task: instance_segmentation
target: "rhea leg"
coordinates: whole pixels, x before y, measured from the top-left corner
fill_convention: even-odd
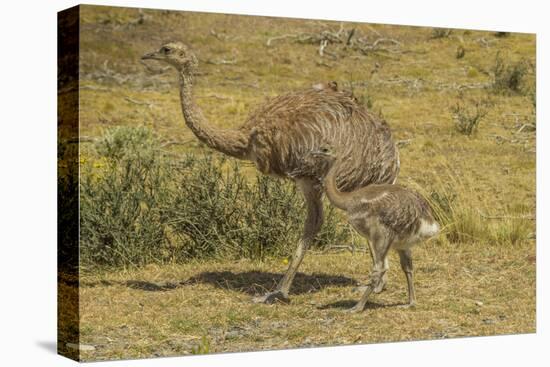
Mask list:
[[[319,231],[322,225],[323,221],[322,190],[313,180],[300,180],[298,184],[305,198],[307,210],[307,216],[302,237],[299,241],[295,253],[285,274],[279,283],[276,290],[259,297],[255,297],[253,301],[259,303],[272,303],[278,301],[289,302],[288,295],[294,278],[308,248]]]
[[[391,242],[386,237],[380,237],[373,241],[371,249],[374,263],[374,268],[371,273],[369,283],[368,283],[362,296],[358,302],[353,308],[348,311],[352,312],[360,312],[364,310],[369,297],[372,292],[380,286],[388,269],[387,266],[387,257]]]
[[[374,289],[374,293],[380,293],[384,290],[386,289],[387,280],[387,276],[388,276],[387,270],[389,270],[389,264],[388,257],[386,257],[384,261],[384,267],[386,270],[379,283]],[[371,256],[372,261],[373,259],[373,267],[375,263],[374,251],[373,248],[373,243],[372,245],[371,241],[367,241],[368,246]],[[360,292],[364,292],[367,288],[367,286],[361,286],[356,288],[356,290]]]
[[[376,288],[374,289],[374,293],[380,293],[384,290],[386,289],[387,280],[389,267],[388,257],[386,257],[384,261],[384,267],[386,270],[386,271],[382,277],[380,282]]]
[[[414,287],[413,280],[413,271],[412,254],[410,249],[406,250],[398,250],[400,258],[401,267],[404,272],[406,276],[408,289],[408,302],[407,306],[410,307],[414,306],[416,304],[416,300]]]

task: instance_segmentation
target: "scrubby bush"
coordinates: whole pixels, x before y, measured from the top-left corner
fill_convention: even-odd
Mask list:
[[[94,146],[98,156],[94,162],[81,158],[80,220],[81,236],[81,258],[85,264],[114,265],[136,265],[159,260],[159,246],[165,238],[165,229],[160,220],[162,207],[167,201],[167,185],[169,174],[158,150],[156,140],[150,131],[144,128],[129,128],[123,127],[111,130]]]
[[[507,63],[503,58],[499,52],[497,52],[493,69],[493,82],[492,86],[494,91],[500,93],[520,93],[524,92],[525,82],[526,77],[529,70],[527,62],[524,60],[514,63]]]
[[[447,38],[451,35],[452,31],[452,29],[442,28],[432,28],[430,39],[436,39]]]
[[[202,155],[184,154],[175,160],[173,155],[167,156],[160,148],[160,144],[150,130],[143,128],[118,128],[109,131],[95,145],[92,157],[82,164],[81,192],[81,259],[84,266],[140,266],[148,263],[183,262],[193,258],[251,258],[255,259],[290,254],[301,234],[305,213],[303,199],[292,183],[253,173],[246,174],[241,163],[213,153]],[[324,226],[316,241],[316,247],[348,241],[349,233],[333,209],[327,206]]]
[[[451,109],[456,130],[460,133],[466,135],[471,135],[475,133],[482,119],[487,115],[488,111],[489,102],[477,100],[471,101],[458,101]]]

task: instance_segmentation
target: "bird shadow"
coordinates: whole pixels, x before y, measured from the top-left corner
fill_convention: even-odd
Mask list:
[[[161,283],[156,283],[144,281],[136,280],[125,281],[125,285],[130,288],[140,290],[154,292],[159,292],[172,290],[184,285],[183,282],[175,283],[171,282]]]
[[[198,283],[209,284],[219,288],[241,292],[250,295],[255,295],[274,290],[282,277],[282,274],[267,272],[255,271],[251,271],[235,273],[228,271],[219,271],[215,272],[204,272],[188,279],[185,283],[190,284],[194,284]],[[343,287],[357,285],[358,283],[355,279],[344,276],[315,273],[311,274],[297,273],[292,284],[290,293],[295,295],[307,293],[317,292],[327,287]]]
[[[318,306],[317,309],[321,310],[332,309],[349,309],[355,306],[358,300],[353,300],[349,299],[347,300],[342,300],[327,304]],[[402,303],[398,303],[384,304],[370,301],[365,305],[365,310],[370,309],[377,309],[405,305]]]
[[[227,271],[215,271],[213,272],[203,272],[180,282],[170,282],[156,283],[139,280],[131,280],[121,283],[129,288],[152,292],[160,292],[173,290],[182,287],[197,284],[208,284],[217,288],[240,292],[250,295],[255,295],[274,290],[282,277],[282,274],[258,271],[235,272]],[[327,287],[337,287],[356,286],[358,283],[355,279],[344,276],[317,273],[311,274],[297,273],[291,288],[290,294],[302,294],[306,293],[317,292]],[[98,285],[107,286],[113,285],[116,283],[102,281],[101,283],[93,284],[85,284],[92,287]]]

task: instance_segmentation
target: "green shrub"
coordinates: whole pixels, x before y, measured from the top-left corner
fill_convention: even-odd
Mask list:
[[[465,56],[466,52],[466,50],[462,45],[458,45],[460,46],[457,46],[455,54],[456,59],[461,59]]]
[[[185,257],[207,257],[230,258],[241,257],[263,259],[267,256],[277,256],[289,254],[300,237],[306,212],[304,208],[302,196],[292,183],[260,175],[248,179],[243,175],[241,165],[233,160],[228,165],[223,157],[218,159],[210,155],[205,157],[187,156],[180,173],[184,179],[178,181],[176,190],[171,191],[170,205],[164,209],[164,215],[178,240],[183,246],[181,254]],[[346,233],[338,228],[338,219],[333,209],[328,208],[325,223],[317,239],[317,247],[347,239]]]
[[[168,173],[162,162],[160,153],[156,147],[157,142],[150,131],[144,128],[114,128],[96,144],[95,148],[100,158],[99,164],[81,160],[80,218],[81,238],[81,258],[85,264],[108,265],[136,265],[161,260],[157,247],[164,239],[164,228],[160,220],[160,209],[166,201],[166,185]]]
[[[457,102],[451,109],[456,130],[460,133],[466,135],[471,135],[476,132],[481,121],[488,113],[488,107],[489,103],[485,101],[477,101],[463,102]]]
[[[494,91],[500,93],[507,93],[511,92],[516,93],[524,93],[525,81],[528,71],[528,63],[524,60],[511,64],[506,63],[499,52],[497,52],[493,69],[493,82],[492,86]]]
[[[452,29],[442,28],[432,28],[430,39],[435,39],[448,38],[451,34],[453,30]]]
[[[184,154],[178,159],[166,156],[151,131],[144,128],[118,128],[109,131],[95,145],[94,160],[82,165],[81,194],[81,259],[84,266],[139,266],[149,263],[184,262],[192,258],[245,258],[263,259],[267,256],[289,255],[300,237],[306,214],[302,196],[291,182],[280,180],[257,174],[246,176],[239,161],[228,160],[216,153],[203,155]],[[324,225],[315,244],[320,247],[349,240],[349,234],[332,208],[327,207]]]

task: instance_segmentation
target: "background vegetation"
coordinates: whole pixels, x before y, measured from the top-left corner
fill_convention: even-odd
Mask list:
[[[524,34],[330,22],[99,7],[82,8],[80,121],[83,143],[81,147],[81,260],[84,272],[81,282],[81,341],[95,348],[82,354],[85,360],[260,349],[527,332],[535,331],[535,36]],[[303,221],[303,203],[292,184],[258,175],[252,166],[222,157],[200,145],[183,123],[175,75],[161,65],[141,65],[139,58],[169,40],[183,40],[196,50],[201,64],[196,87],[197,100],[208,118],[220,127],[239,126],[251,108],[280,93],[333,79],[389,122],[400,149],[402,167],[399,182],[419,190],[430,200],[444,228],[442,235],[414,251],[419,304],[414,311],[393,307],[406,299],[406,286],[396,258],[392,254],[389,289],[373,298],[372,307],[359,316],[341,313],[358,297],[352,286],[365,280],[371,263],[364,244],[335,211],[331,211],[315,248],[308,254],[296,280],[290,305],[252,305],[249,296],[273,288],[286,267]]]
[[[231,259],[246,258],[264,260],[266,256],[288,256],[300,237],[305,211],[294,185],[260,175],[245,177],[238,162],[227,162],[222,155],[185,154],[176,156],[163,150],[152,130],[145,128],[120,127],[110,130],[96,143],[94,161],[81,158],[81,266],[86,269],[97,267],[137,267],[152,263],[184,263],[191,259]],[[344,242],[349,239],[349,229],[341,225],[333,209],[327,205],[326,223],[317,239],[317,246]]]

